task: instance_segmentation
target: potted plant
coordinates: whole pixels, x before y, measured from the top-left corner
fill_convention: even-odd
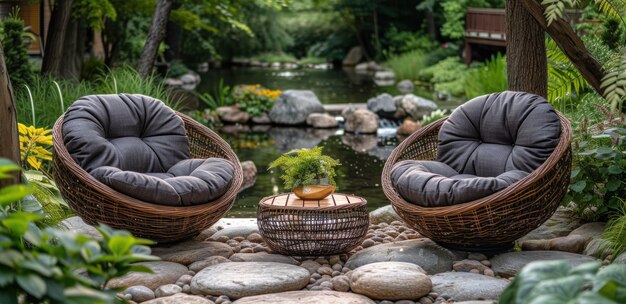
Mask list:
[[[298,149],[287,152],[272,162],[269,166],[269,170],[279,168],[282,172],[281,178],[284,182],[285,188],[292,189],[297,196],[303,199],[322,199],[331,194],[336,190],[334,178],[335,174],[334,167],[339,166],[339,161],[323,154],[321,146],[310,149]]]

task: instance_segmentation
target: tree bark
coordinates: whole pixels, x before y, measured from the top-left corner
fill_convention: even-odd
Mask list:
[[[506,2],[505,13],[505,28],[507,45],[506,50],[507,72],[508,84],[509,90],[527,92],[547,97],[547,62],[545,46],[544,30],[540,25],[525,8],[521,1],[515,0],[510,0]]]
[[[157,54],[159,45],[164,40],[166,26],[172,6],[172,0],[158,0],[151,26],[149,31],[143,51],[138,64],[138,73],[144,78],[149,75],[153,67]]]
[[[64,41],[71,13],[72,0],[57,0],[55,2],[51,17],[49,24],[49,28],[46,40],[44,56],[41,71],[43,75],[50,75],[56,77],[60,77],[60,68],[62,64]]]
[[[86,30],[81,21],[76,18],[73,18],[68,25],[64,41],[64,53],[59,70],[59,76],[65,79],[80,80],[81,70],[82,70],[83,56],[85,49],[85,40]]]
[[[19,139],[18,136],[16,110],[15,101],[12,87],[10,81],[4,58],[4,53],[2,45],[0,43],[0,103],[1,107],[0,112],[0,158],[6,158],[20,165]],[[0,187],[21,182],[20,181],[20,175],[16,174],[13,179],[0,179]]]
[[[548,27],[544,15],[544,9],[538,0],[521,0],[523,6],[534,18],[541,27],[545,29],[563,52],[577,68],[588,83],[592,87],[602,96],[604,91],[600,86],[604,73],[602,66],[587,50],[582,41],[574,31],[566,20],[559,18],[553,22]]]

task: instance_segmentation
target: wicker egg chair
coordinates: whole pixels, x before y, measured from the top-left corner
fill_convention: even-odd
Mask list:
[[[541,225],[554,213],[565,195],[570,179],[572,152],[570,147],[572,132],[570,123],[562,114],[557,112],[560,120],[561,134],[557,147],[541,166],[519,181],[504,189],[486,197],[462,204],[440,207],[424,207],[407,202],[394,188],[391,179],[391,172],[393,165],[403,160],[435,160],[437,156],[439,130],[448,117],[441,119],[417,131],[403,141],[391,154],[385,164],[382,175],[383,190],[398,215],[410,226],[414,228],[422,235],[431,239],[444,247],[468,251],[485,252],[496,252],[509,249],[514,245],[514,241]]]
[[[216,223],[232,206],[243,181],[242,169],[235,153],[221,137],[203,125],[186,115],[175,112],[183,121],[189,141],[191,158],[222,158],[231,161],[234,166],[233,178],[226,193],[216,200],[205,204],[190,206],[168,206],[153,204],[136,199],[116,191],[94,178],[73,160],[65,146],[62,136],[63,114],[56,122],[53,129],[54,152],[53,157],[53,176],[61,193],[71,208],[87,223],[92,225],[105,224],[117,229],[124,229],[139,237],[147,238],[160,243],[174,242],[192,237]]]

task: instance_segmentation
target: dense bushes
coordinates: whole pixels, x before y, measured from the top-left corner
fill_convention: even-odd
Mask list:
[[[14,88],[18,88],[25,84],[32,82],[33,77],[33,73],[30,68],[29,60],[26,46],[24,42],[25,37],[24,22],[20,19],[16,17],[7,17],[2,23],[0,33],[7,69]]]

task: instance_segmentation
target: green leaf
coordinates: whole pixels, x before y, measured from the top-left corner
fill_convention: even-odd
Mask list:
[[[585,180],[581,180],[575,183],[569,186],[571,190],[572,190],[579,193],[583,191],[585,189],[586,185],[586,181]]]
[[[616,165],[612,165],[608,167],[608,172],[611,174],[621,174],[623,171],[624,170],[620,167]]]
[[[11,177],[11,175],[6,173],[22,170],[21,169],[21,167],[8,159],[4,158],[0,158],[0,179],[2,179]]]
[[[0,288],[0,303],[7,304],[16,304],[18,303],[17,298],[17,290],[13,288]]]
[[[606,189],[610,191],[615,191],[619,189],[622,182],[618,179],[611,179],[607,182],[606,187]]]
[[[112,236],[108,243],[109,248],[114,255],[118,255],[118,256],[126,254],[135,243],[134,241],[134,237],[128,236]]]
[[[45,294],[46,290],[46,285],[44,281],[39,276],[32,274],[28,274],[26,275],[18,275],[16,279],[19,286],[23,289],[29,294],[39,299]]]
[[[22,185],[11,185],[0,189],[0,205],[5,205],[9,203],[13,203],[19,201],[27,195],[33,191],[28,186]]]
[[[8,272],[7,269],[2,269],[4,270],[0,271],[0,287],[3,287],[13,282],[15,278],[15,274],[11,272]],[[12,268],[11,271],[13,271]],[[0,303],[2,303],[1,300]]]

